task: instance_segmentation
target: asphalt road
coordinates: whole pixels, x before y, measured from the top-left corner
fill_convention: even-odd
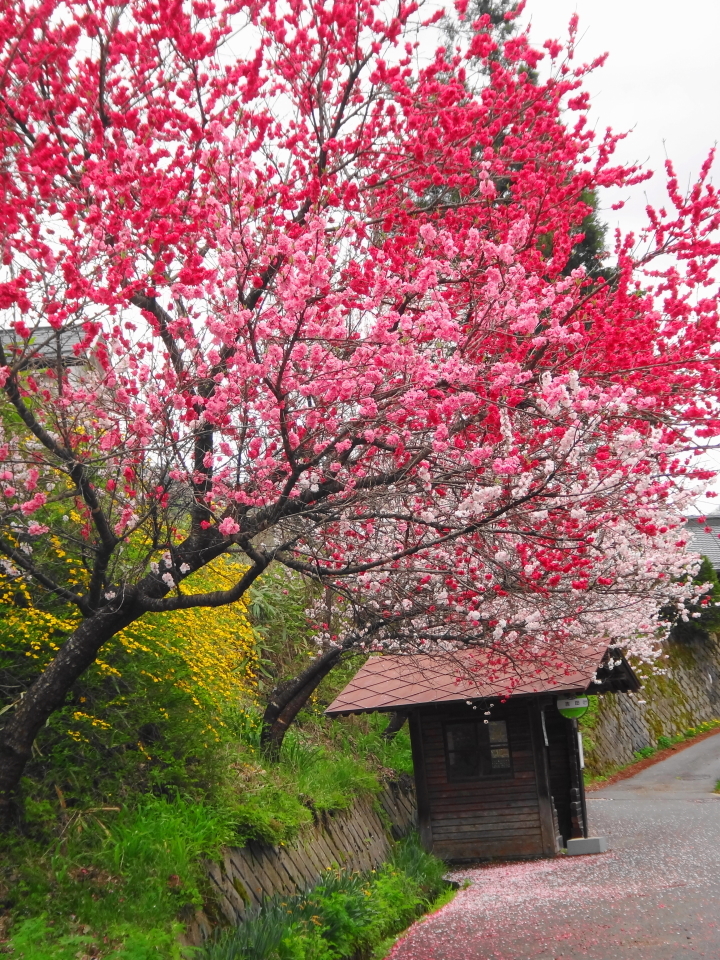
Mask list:
[[[715,734],[624,781],[587,795],[592,834],[609,836],[610,850],[607,854],[485,866],[453,871],[453,877],[472,883],[441,911],[417,923],[389,954],[393,960],[645,960],[720,960],[720,797],[712,792],[720,774],[720,736]]]

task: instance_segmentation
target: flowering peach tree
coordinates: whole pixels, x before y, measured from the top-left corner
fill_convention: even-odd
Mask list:
[[[317,666],[276,699],[268,722],[284,724],[327,664],[348,648],[485,645],[514,657],[562,656],[564,643],[602,634],[643,644],[655,632],[655,610],[693,563],[683,551],[682,512],[690,481],[707,479],[688,460],[689,449],[718,432],[718,315],[713,280],[720,206],[706,166],[691,193],[681,196],[670,168],[668,210],[651,211],[641,255],[633,238],[618,238],[611,268],[599,273],[571,266],[592,191],[639,182],[645,174],[613,165],[614,134],[596,140],[586,121],[588,101],[570,43],[534,49],[524,33],[499,34],[481,17],[462,42],[418,59],[417,29],[433,30],[415,0],[394,5],[376,0],[132,1],[25,0],[3,8],[0,21],[0,241],[2,245],[0,360],[0,547],[5,579],[18,578],[53,602],[74,606],[83,617],[51,662],[2,719],[0,795],[8,807],[37,733],[109,638],[146,613],[223,605],[239,599],[272,562],[319,582],[345,612],[341,637],[327,621]],[[228,552],[240,555],[237,581],[227,589],[197,594],[184,583],[189,575]]]

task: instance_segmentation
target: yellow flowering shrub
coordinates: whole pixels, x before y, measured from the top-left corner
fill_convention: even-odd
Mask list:
[[[228,725],[238,704],[251,704],[255,698],[258,660],[257,643],[247,615],[245,599],[220,608],[197,608],[169,613],[148,614],[108,641],[93,664],[74,687],[64,708],[55,713],[37,741],[38,752],[29,769],[30,776],[64,781],[64,771],[72,770],[75,782],[83,770],[84,791],[95,792],[88,782],[105,778],[100,794],[114,796],[118,784],[135,778],[140,782],[182,785],[205,777],[213,751],[233,734]],[[9,708],[50,660],[79,621],[79,615],[70,607],[41,608],[18,578],[0,577],[0,688],[6,693],[0,708]],[[244,570],[229,558],[219,558],[184,582],[184,592],[201,592],[227,589]]]
[[[117,635],[117,641],[130,653],[140,650],[157,657],[157,669],[146,670],[146,675],[151,682],[158,682],[161,676],[167,676],[167,654],[179,654],[188,671],[188,677],[177,678],[178,685],[192,694],[197,705],[213,703],[219,706],[254,693],[257,670],[257,644],[247,613],[247,601],[243,598],[236,603],[216,608],[199,607],[170,613],[148,614]],[[228,589],[242,572],[238,565],[222,557],[184,581],[184,592],[202,592]]]
[[[143,652],[146,665],[142,672],[152,683],[168,676],[167,654],[179,655],[189,672],[188,677],[177,680],[180,686],[206,702],[226,702],[254,692],[257,667],[256,639],[247,615],[247,604],[244,598],[235,603],[219,608],[196,608],[168,613],[150,613],[114,637],[102,650],[95,667],[103,674],[120,676],[119,671],[111,664],[113,651],[118,643],[127,653]],[[0,574],[0,647],[6,652],[12,648],[34,663],[33,668],[38,671],[45,667],[59,649],[64,639],[79,623],[81,617],[71,608],[64,608],[61,613],[35,606],[25,585]],[[185,592],[201,592],[227,589],[242,572],[241,567],[221,557],[185,581]]]

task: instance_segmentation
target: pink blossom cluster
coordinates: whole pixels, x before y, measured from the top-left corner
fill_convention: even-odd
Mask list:
[[[409,25],[418,5],[401,3],[392,17],[377,0],[296,3],[90,2],[31,0],[0,12],[2,312],[0,383],[3,399],[0,554],[31,580],[94,616],[108,604],[141,612],[231,600],[273,560],[328,586],[340,599],[345,635],[367,649],[450,648],[467,643],[539,658],[587,636],[621,640],[650,657],[660,604],[694,594],[682,518],[692,495],[711,475],[693,465],[693,449],[719,432],[718,295],[714,284],[720,207],[706,164],[690,193],[681,195],[670,166],[668,210],[651,211],[644,253],[622,236],[602,272],[571,265],[594,190],[638,184],[646,174],[612,163],[616,134],[595,137],[571,46],[535,50],[524,33],[503,48],[482,17],[467,47],[440,47],[427,66],[417,69]],[[226,595],[187,596],[178,589],[187,575],[230,548],[242,552],[253,573]],[[59,579],[43,537],[91,560],[83,590]],[[534,80],[529,68],[551,60],[548,80]],[[35,538],[32,555],[19,548],[25,533]],[[339,642],[329,623],[319,638]]]

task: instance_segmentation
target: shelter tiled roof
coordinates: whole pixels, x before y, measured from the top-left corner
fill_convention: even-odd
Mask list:
[[[590,687],[607,651],[607,643],[600,646],[582,648],[570,661],[555,668],[539,666],[536,662],[520,665],[508,664],[501,669],[490,663],[490,658],[478,650],[446,656],[413,655],[393,656],[371,656],[325,712],[330,716],[373,711],[392,711],[406,709],[422,704],[443,703],[473,699],[499,698],[511,695],[586,691]]]

